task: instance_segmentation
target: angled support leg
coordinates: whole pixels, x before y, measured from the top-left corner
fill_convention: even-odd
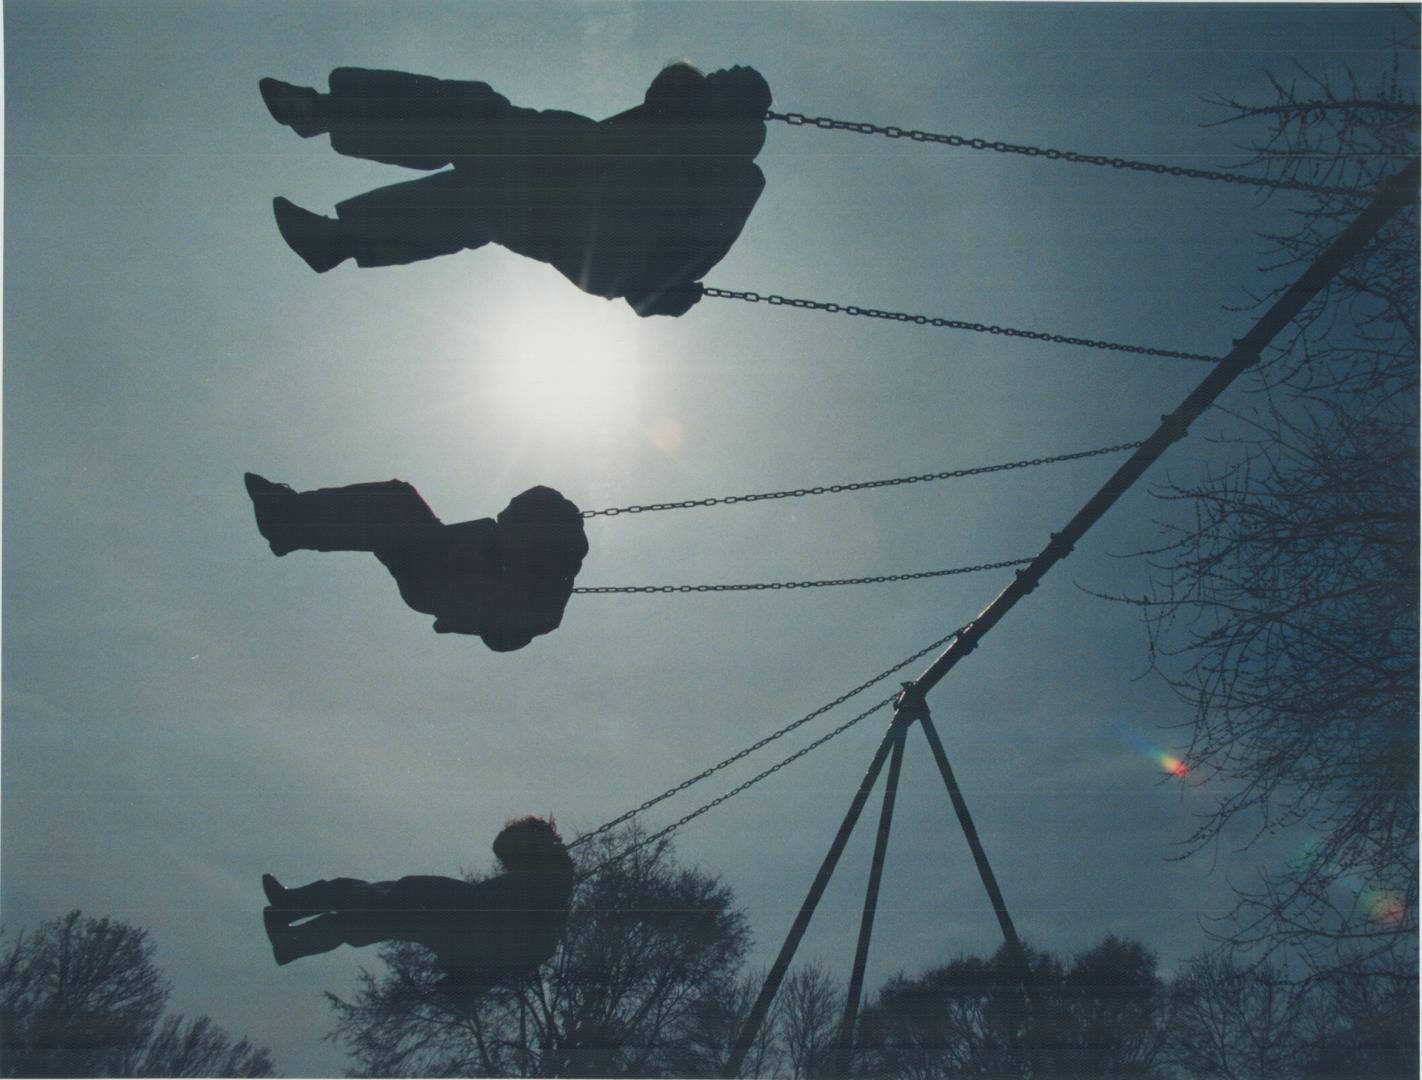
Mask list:
[[[852,1064],[853,1042],[868,952],[877,905],[878,895],[901,769],[908,725],[917,715],[899,708],[890,732],[893,742],[886,784],[857,945],[839,1036],[835,1066],[831,1075],[842,1078],[849,1077]]]
[[[1020,956],[1024,951],[973,822],[965,800],[954,776],[942,743],[925,706],[918,718],[929,743],[998,921],[1005,940],[1011,949]]]
[[[895,732],[901,725],[897,714],[884,736],[857,791],[776,960],[769,973],[725,1065],[724,1076],[737,1077],[745,1056],[764,1020],[826,886],[846,845],[871,790],[896,740],[902,745],[902,737]]]

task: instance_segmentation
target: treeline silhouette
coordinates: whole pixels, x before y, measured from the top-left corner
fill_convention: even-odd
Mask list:
[[[1416,1077],[1418,1068],[1416,972],[1361,966],[1310,980],[1275,962],[1244,963],[1219,953],[1201,953],[1167,977],[1146,945],[1110,936],[1070,958],[1029,948],[1026,968],[1004,948],[989,957],[961,955],[919,973],[894,975],[863,1009],[850,1061],[851,1075],[896,1080],[962,1077],[1073,1080],[1108,1076],[1138,1080],[1328,1080]],[[385,967],[363,971],[350,999],[327,993],[337,1021],[331,1036],[352,1053],[352,1076],[719,1076],[764,977],[743,963],[751,938],[731,889],[708,872],[681,866],[665,838],[579,882],[566,934],[551,960],[533,975],[472,999],[448,994],[438,956],[411,942],[388,943],[378,954]],[[274,1075],[270,1052],[230,1035],[206,1016],[164,1015],[171,987],[155,964],[148,932],[121,920],[88,918],[76,910],[11,939],[0,953],[0,1076],[261,1077]],[[822,964],[810,963],[791,972],[742,1067],[741,1076],[812,1080],[832,1074],[845,988]],[[583,867],[596,866],[641,836],[634,826],[577,849]]]
[[[235,1039],[205,1015],[190,1019],[178,1014],[163,1015],[172,988],[152,960],[155,947],[146,930],[116,919],[86,917],[75,909],[11,940],[0,953],[0,1075],[27,1077],[265,1077],[274,1075],[271,1055],[244,1039]]]
[[[893,976],[871,999],[862,1015],[851,1060],[851,1075],[909,1080],[960,1077],[1084,1080],[1088,1078],[1278,1080],[1417,1075],[1416,972],[1356,969],[1349,976],[1310,982],[1273,963],[1246,964],[1203,952],[1172,975],[1161,974],[1155,953],[1141,943],[1112,936],[1069,958],[1029,949],[1030,994],[1023,992],[1023,968],[1004,949],[989,957],[960,955],[918,974]],[[747,922],[730,889],[710,873],[681,866],[665,838],[581,881],[574,895],[567,934],[551,961],[530,978],[461,1006],[441,993],[437,958],[414,944],[391,944],[379,952],[385,969],[364,970],[353,996],[327,995],[337,1018],[332,1037],[350,1051],[360,1076],[718,1076],[753,1003],[764,973],[746,970]],[[832,1074],[845,988],[822,965],[810,963],[791,972],[741,1069],[741,1076],[809,1080]],[[642,838],[636,828],[602,836],[574,851],[584,870]]]

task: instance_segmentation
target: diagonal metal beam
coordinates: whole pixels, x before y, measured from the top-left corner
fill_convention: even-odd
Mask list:
[[[944,747],[928,712],[924,710],[920,717],[921,726],[927,738],[978,870],[1001,928],[1005,941],[1016,954],[1022,956],[1022,947],[994,874],[989,863],[966,803],[949,763]]]
[[[904,723],[896,713],[877,750],[788,934],[741,1032],[726,1062],[724,1073],[727,1077],[736,1077],[746,1054],[761,1026],[832,874],[890,751],[895,744],[902,745],[902,735],[898,730]]]
[[[856,949],[837,1046],[835,1066],[831,1075],[845,1079],[850,1075],[853,1041],[878,896],[901,770],[908,723],[895,723],[892,732],[894,739],[873,855]],[[895,720],[906,719],[911,722],[915,716],[896,712]]]
[[[1275,303],[1187,397],[1158,427],[1049,543],[914,682],[905,684],[894,718],[879,747],[727,1061],[724,1075],[735,1078],[757,1033],[891,748],[899,764],[904,725],[920,718],[1007,941],[1019,957],[1024,953],[942,746],[926,710],[925,695],[982,639],[1020,599],[1035,589],[1041,579],[1172,444],[1187,435],[1189,427],[1243,371],[1254,364],[1262,350],[1367,243],[1400,208],[1418,199],[1419,159],[1414,159],[1398,174],[1385,181],[1376,197]],[[862,923],[860,947],[867,951],[868,936]],[[871,880],[871,890],[877,897],[877,871]],[[866,898],[865,920],[872,922],[871,908]],[[886,792],[886,816],[891,813],[891,798]],[[887,827],[881,818],[881,832],[886,839]]]
[[[1020,599],[1032,591],[1051,567],[1071,552],[1075,544],[1170,445],[1186,435],[1190,426],[1241,373],[1256,362],[1260,353],[1400,208],[1418,199],[1419,161],[1414,158],[1402,171],[1384,182],[1375,198],[1274,304],[1173,412],[1163,417],[1159,426],[1068,523],[1014,579],[911,685],[907,693],[921,700]]]

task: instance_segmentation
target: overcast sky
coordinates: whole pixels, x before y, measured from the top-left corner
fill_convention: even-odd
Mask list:
[[[1010,579],[1007,570],[908,584],[684,597],[573,597],[561,629],[510,655],[431,630],[369,555],[297,553],[278,561],[257,534],[240,477],[246,469],[305,488],[402,477],[448,522],[492,515],[531,484],[554,486],[585,508],[889,477],[1063,453],[1144,437],[1202,375],[1203,366],[709,299],[680,319],[638,319],[624,304],[582,295],[553,270],[493,247],[404,268],[311,272],[278,238],[269,203],[279,193],[314,209],[411,174],[340,156],[273,123],[256,92],[261,75],[324,87],[330,67],[355,64],[485,80],[517,104],[606,116],[635,104],[666,61],[756,66],[780,109],[1211,168],[1239,162],[1246,132],[1212,127],[1214,97],[1271,98],[1265,69],[1382,68],[1393,11],[1377,6],[521,3],[6,0],[5,21],[3,922],[12,932],[75,907],[148,926],[175,987],[173,1004],[269,1046],[285,1074],[340,1074],[322,989],[345,991],[375,954],[344,949],[278,970],[261,929],[259,876],[380,878],[487,868],[491,838],[512,814],[553,813],[568,838],[599,824],[834,697],[973,617]],[[1251,318],[1226,309],[1272,283],[1255,230],[1287,223],[1291,200],[1244,189],[772,124],[760,159],[767,190],[709,284],[1222,354]],[[1158,755],[1182,749],[1187,713],[1148,672],[1139,613],[1088,593],[1144,594],[1146,566],[1122,555],[1153,544],[1158,507],[1142,484],[929,698],[1018,929],[1033,946],[1070,954],[1111,933],[1141,940],[1173,966],[1203,943],[1199,920],[1285,845],[1182,862],[1168,860],[1216,793],[1206,777],[1166,778]],[[797,580],[917,571],[1033,555],[1117,464],[1096,459],[949,483],[592,522],[580,585]],[[773,957],[882,732],[884,712],[681,831],[679,852],[732,884],[756,934],[756,963]],[[911,732],[867,982],[998,943],[998,931],[922,737]],[[870,811],[799,954],[847,972],[873,833]],[[848,705],[646,816],[665,824],[853,715]],[[1207,460],[1206,424],[1148,476],[1196,476]]]

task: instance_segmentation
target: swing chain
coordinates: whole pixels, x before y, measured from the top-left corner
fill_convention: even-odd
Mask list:
[[[779,771],[847,730],[893,701],[892,697],[879,702],[777,763],[668,825],[608,859],[583,876],[590,877],[611,865],[650,845]],[[575,843],[586,838],[580,836]]]
[[[575,587],[571,592],[578,594],[673,594],[751,591],[815,588],[906,581],[956,575],[1023,565],[1032,561],[1029,557],[946,569],[855,578],[761,583],[677,585],[611,586]]]
[[[890,311],[853,305],[786,297],[774,294],[762,295],[753,291],[738,291],[705,286],[704,296],[742,300],[752,303],[766,302],[774,306],[780,305],[894,321],[1061,344],[1146,356],[1191,360],[1217,364],[1221,358],[1209,355],[1070,336],[954,319]]]
[[[729,757],[591,831],[579,836],[566,845],[570,848],[580,845],[612,829],[784,736],[838,706],[911,663],[934,651],[960,635],[966,627],[959,627],[941,638],[818,708]],[[874,706],[831,734],[837,734],[889,702],[891,698]],[[656,834],[657,839],[710,807],[708,806]],[[783,761],[761,776],[768,775],[789,764],[793,758]],[[801,756],[827,739],[822,739],[796,755]],[[728,793],[711,805],[718,805],[734,793]],[[756,781],[752,781],[735,790],[739,791]],[[616,856],[621,858],[635,848]]]
[[[1352,188],[1336,188],[1294,180],[1276,179],[1154,163],[1116,157],[1008,143],[1003,141],[928,132],[889,125],[883,126],[865,122],[842,121],[826,117],[810,117],[802,113],[768,111],[766,119],[784,122],[791,126],[813,126],[820,129],[882,135],[891,139],[908,138],[913,141],[938,143],[957,148],[984,150],[1107,167],[1120,170],[1161,174],[1280,190],[1302,191],[1315,194],[1366,197],[1372,193]]]
[[[1131,442],[1089,450],[1059,455],[1034,458],[1005,463],[888,479],[791,489],[761,493],[626,506],[580,512],[583,519],[677,509],[694,508],[848,492],[980,475],[1081,459],[1138,448],[1140,442]]]

